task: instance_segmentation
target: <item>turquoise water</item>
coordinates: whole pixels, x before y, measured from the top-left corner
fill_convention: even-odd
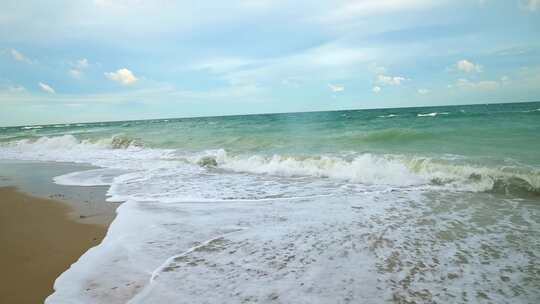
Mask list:
[[[80,139],[97,140],[117,135],[124,135],[148,147],[185,149],[191,151],[210,149],[225,149],[234,153],[261,153],[308,154],[356,152],[433,155],[451,154],[504,161],[510,159],[532,165],[540,165],[540,103],[515,103],[480,105],[363,110],[216,117],[112,122],[59,125],[13,127],[0,129],[0,142],[70,134]]]
[[[226,152],[228,157],[266,157],[269,162],[276,155],[283,159],[303,160],[324,157],[334,157],[350,162],[359,155],[375,155],[394,160],[398,159],[415,173],[438,170],[430,165],[454,166],[449,170],[456,171],[455,166],[480,168],[479,173],[466,170],[470,177],[481,177],[487,175],[494,181],[515,182],[522,188],[538,193],[540,185],[540,103],[509,103],[477,105],[318,112],[151,120],[11,127],[0,129],[0,142],[5,145],[20,142],[28,142],[68,135],[81,142],[94,143],[105,143],[119,149],[134,146],[152,149],[174,149],[180,154],[216,154],[210,151],[221,149]],[[485,168],[499,171],[499,173],[486,173]],[[437,176],[432,182],[441,182]],[[427,161],[430,167],[426,168]]]
[[[0,129],[0,160],[70,162],[100,167],[55,177],[55,183],[67,186],[108,186],[108,201],[123,203],[102,244],[90,250],[55,282],[55,292],[46,303],[177,303],[179,298],[191,303],[282,302],[286,303],[540,303],[540,103],[523,103],[278,114],[10,127]]]

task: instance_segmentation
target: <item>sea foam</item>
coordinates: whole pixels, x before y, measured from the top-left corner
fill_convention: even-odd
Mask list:
[[[333,183],[343,181],[356,184],[369,185],[381,185],[397,187],[428,187],[458,191],[470,191],[477,192],[494,191],[528,193],[532,194],[540,192],[540,170],[531,167],[501,166],[497,167],[472,165],[461,158],[456,163],[451,159],[401,155],[362,153],[327,155],[291,155],[231,154],[223,149],[207,150],[200,152],[189,152],[172,149],[159,149],[145,148],[135,140],[124,136],[115,136],[92,141],[86,140],[81,141],[71,135],[54,137],[44,137],[34,140],[23,140],[7,143],[0,147],[0,158],[11,159],[74,162],[86,163],[105,168],[119,170],[114,172],[135,171],[150,175],[156,173],[182,175],[184,171],[191,176],[197,173],[201,179],[214,177],[219,180],[225,172],[249,173],[292,178],[300,177],[319,178],[318,183],[330,178]],[[109,185],[111,177],[96,175],[92,177],[85,176],[82,178],[98,184],[100,179],[105,179]],[[69,181],[78,176],[57,178],[57,182],[78,184],[81,180]],[[178,182],[187,185],[190,181]],[[228,199],[232,196],[223,195]]]
[[[177,149],[156,149],[136,144],[130,138],[114,141],[119,136],[92,140],[80,140],[71,135],[13,142],[0,145],[0,158],[90,163],[102,168],[55,177],[55,183],[82,186],[109,185],[108,201],[122,202],[103,242],[87,252],[56,280],[53,293],[45,303],[183,303],[264,302],[319,303],[357,301],[376,304],[383,300],[450,302],[458,298],[465,302],[482,302],[481,294],[490,295],[494,300],[531,302],[539,295],[531,284],[535,279],[535,258],[527,253],[537,249],[539,224],[524,202],[538,190],[540,174],[532,168],[474,166],[461,157],[433,158],[418,156],[364,153],[323,154],[319,155],[235,153],[217,149],[196,152]],[[511,193],[516,189],[530,189],[515,200],[509,195],[502,199],[483,192],[497,190]]]

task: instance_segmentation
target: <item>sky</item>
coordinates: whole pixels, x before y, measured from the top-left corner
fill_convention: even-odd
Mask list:
[[[266,113],[503,102],[540,101],[540,0],[355,0],[314,1],[250,0],[211,1],[133,0],[3,0],[0,5],[0,126],[15,125]]]

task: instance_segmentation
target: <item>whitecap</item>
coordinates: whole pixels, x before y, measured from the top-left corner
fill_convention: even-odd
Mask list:
[[[427,113],[423,114],[421,113],[417,114],[417,117],[434,117],[438,115],[447,115],[450,113],[446,112],[433,112],[431,113]]]
[[[24,126],[26,127],[21,127],[21,129],[25,130],[40,129],[44,127],[40,126]]]

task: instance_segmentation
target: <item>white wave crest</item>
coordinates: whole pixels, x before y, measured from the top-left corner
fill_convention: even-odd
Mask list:
[[[521,111],[523,113],[540,112],[540,108],[538,109],[529,110]]]
[[[297,157],[276,155],[269,157],[265,157],[256,155],[245,158],[237,157],[228,157],[224,151],[221,149],[216,160],[219,166],[223,168],[239,172],[261,173],[291,177],[296,176],[309,176],[338,179],[367,184],[380,184],[402,186],[419,185],[423,184],[427,181],[420,176],[414,174],[401,162],[370,154],[362,154],[349,161],[342,158],[329,156],[311,157]]]
[[[36,129],[40,129],[44,127],[41,126],[24,126],[26,127],[22,127],[21,129],[26,130]]]
[[[18,148],[21,150],[42,150],[83,149],[116,148],[128,148],[134,146],[142,146],[136,140],[122,135],[116,135],[109,138],[105,138],[92,141],[93,140],[80,140],[70,134],[65,135],[48,137],[48,136],[41,137],[37,139],[25,139],[6,143],[5,146],[12,148]]]
[[[84,163],[106,168],[125,169],[129,170],[136,169],[143,169],[147,167],[165,166],[161,161],[172,150],[162,149],[150,149],[144,148],[134,139],[120,135],[104,138],[92,140],[88,139],[81,140],[72,135],[62,135],[64,136],[46,137],[41,137],[37,139],[27,139],[9,142],[0,144],[0,159],[29,160]]]
[[[447,188],[458,191],[469,191],[478,192],[489,191],[499,187],[504,191],[509,187],[520,187],[527,191],[539,192],[540,186],[540,171],[535,169],[514,168],[506,167],[494,168],[454,163],[448,160],[388,155],[360,154],[351,159],[329,156],[285,156],[281,155],[265,156],[258,155],[244,156],[231,156],[224,149],[207,151],[200,155],[187,158],[192,163],[207,167],[215,166],[236,172],[241,172],[291,177],[306,176],[335,179],[370,185],[385,185],[402,187],[427,185]]]
[[[440,115],[447,115],[450,113],[446,112],[440,112],[442,113],[435,112],[431,112],[433,113],[427,113],[423,114],[421,113],[417,114],[417,117],[434,117]]]
[[[441,158],[437,159],[399,155],[388,155],[361,153],[344,156],[336,155],[303,156],[299,155],[233,155],[222,149],[204,151],[199,153],[190,153],[169,149],[156,149],[144,148],[131,138],[123,136],[117,136],[96,140],[80,140],[70,134],[56,137],[43,137],[36,140],[22,140],[5,144],[0,147],[0,158],[9,159],[59,161],[86,163],[107,168],[134,170],[165,168],[174,168],[181,162],[209,169],[216,167],[230,172],[260,174],[282,177],[310,177],[368,185],[380,185],[396,187],[441,187],[457,191],[513,191],[517,189],[524,192],[540,193],[540,170],[530,167],[494,167],[473,165],[462,159],[455,160]]]

